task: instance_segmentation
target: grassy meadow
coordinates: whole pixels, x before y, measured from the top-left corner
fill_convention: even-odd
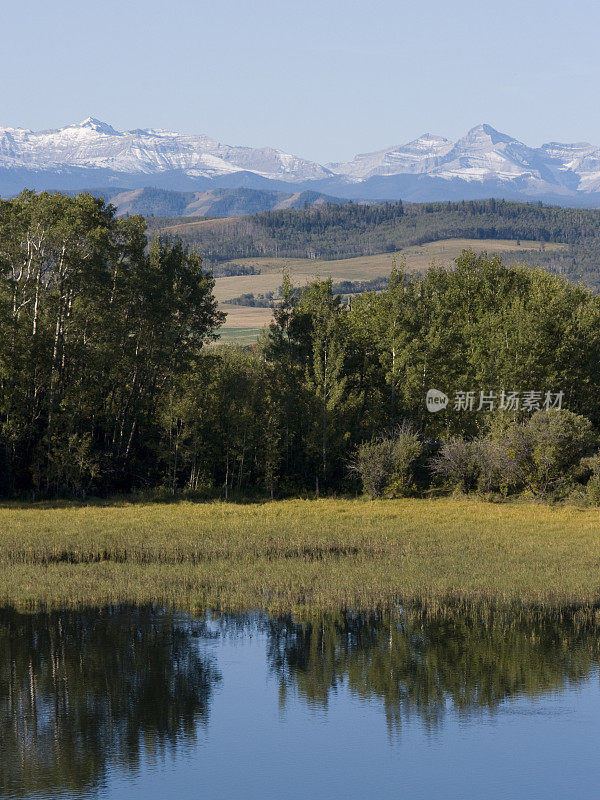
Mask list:
[[[225,610],[260,608],[272,610],[375,608],[395,601],[440,603],[451,601],[534,604],[547,606],[588,605],[600,602],[600,520],[598,510],[523,504],[497,504],[461,499],[374,501],[325,499],[277,501],[263,504],[177,503],[2,506],[0,510],[0,603],[22,607],[92,605],[120,602],[163,602],[186,608],[210,607]]]

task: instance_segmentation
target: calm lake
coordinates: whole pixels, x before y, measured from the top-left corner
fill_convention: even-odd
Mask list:
[[[153,607],[116,607],[100,610],[28,614],[0,611],[0,798],[106,798],[112,800],[211,798],[233,799],[408,798],[597,799],[600,794],[600,741],[599,626],[587,617],[574,614],[444,609],[429,613],[399,608],[381,613],[316,615],[305,620],[261,614],[190,616]]]

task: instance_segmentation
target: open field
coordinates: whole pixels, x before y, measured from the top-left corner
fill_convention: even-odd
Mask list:
[[[226,344],[249,345],[256,343],[262,326],[256,327],[245,327],[233,325],[222,329],[219,340],[213,344]]]
[[[272,309],[246,306],[236,306],[226,305],[221,309],[226,311],[228,315],[226,326],[228,328],[255,328],[259,329],[270,322],[272,315]]]
[[[539,242],[522,242],[519,248],[513,240],[448,239],[404,249],[397,252],[326,261],[313,259],[259,258],[236,259],[234,263],[252,266],[260,270],[262,274],[216,278],[215,295],[220,302],[247,292],[260,293],[277,289],[280,285],[282,272],[287,269],[299,285],[318,276],[322,278],[332,277],[334,281],[347,280],[366,280],[390,274],[394,258],[405,258],[408,272],[422,272],[432,265],[451,266],[454,259],[460,255],[464,249],[471,249],[477,252],[487,251],[489,255],[509,253],[514,256],[520,252],[539,250]],[[546,250],[556,250],[567,246],[558,244],[546,244]]]
[[[547,506],[497,504],[457,499],[383,501],[341,500],[297,500],[245,505],[205,503],[83,505],[60,508],[4,506],[0,510],[0,603],[29,607],[127,602],[165,602],[188,608],[206,606],[223,609],[373,608],[398,600],[436,602],[457,601],[519,602],[554,606],[600,603],[600,529],[597,510]]]
[[[256,342],[260,331],[264,326],[269,324],[272,318],[273,309],[225,305],[220,308],[228,313],[225,325],[220,330],[220,337],[217,343],[233,343],[247,345]]]
[[[281,284],[283,270],[288,269],[295,284],[302,285],[317,277],[326,278],[331,276],[334,281],[351,280],[367,280],[377,277],[390,275],[394,258],[404,258],[408,272],[422,272],[432,265],[450,266],[464,249],[472,249],[477,252],[486,251],[490,254],[509,254],[516,258],[519,252],[539,250],[539,242],[521,241],[520,246],[513,240],[446,239],[404,249],[398,252],[327,261],[309,259],[265,258],[236,259],[234,263],[254,266],[261,274],[216,278],[214,295],[220,304],[220,309],[228,314],[223,331],[223,339],[229,342],[228,328],[260,328],[271,320],[271,309],[260,309],[227,305],[223,301],[248,293],[259,294],[277,290]],[[546,250],[557,250],[567,246],[560,244],[545,244]],[[252,324],[247,321],[250,312],[254,312],[256,321]],[[249,341],[257,338],[249,333]]]

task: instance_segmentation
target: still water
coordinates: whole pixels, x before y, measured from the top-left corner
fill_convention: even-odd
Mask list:
[[[384,613],[316,615],[306,621],[258,614],[193,617],[159,608],[115,607],[103,610],[27,615],[0,610],[0,798],[215,799],[427,798],[504,799],[600,798],[600,742],[599,629],[590,620],[575,616],[538,613],[443,610],[427,614],[398,608]]]

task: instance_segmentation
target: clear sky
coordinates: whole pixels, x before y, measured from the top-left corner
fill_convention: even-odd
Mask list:
[[[482,121],[536,146],[548,140],[600,142],[600,104],[597,97],[600,72],[600,3],[596,0],[496,0],[410,0],[231,0],[101,0],[14,0],[2,3],[0,18],[0,124],[38,129],[61,126],[93,115],[119,128],[153,127],[207,134],[229,144],[271,145],[324,163],[407,141],[426,131],[455,138]]]

